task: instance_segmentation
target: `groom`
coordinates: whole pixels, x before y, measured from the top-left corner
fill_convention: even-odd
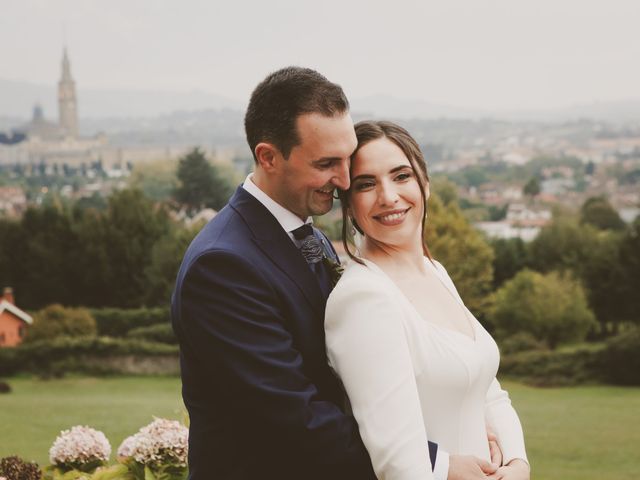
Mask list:
[[[178,276],[172,300],[173,327],[180,341],[183,396],[190,418],[189,459],[190,480],[319,479],[375,479],[368,453],[362,444],[354,418],[342,410],[343,392],[326,359],[323,322],[326,299],[331,289],[331,260],[338,260],[329,240],[311,225],[311,216],[326,214],[332,207],[334,190],[349,188],[349,159],[357,143],[346,97],[341,88],[313,70],[291,67],[272,73],[254,89],[245,117],[246,136],[255,160],[255,170],[237,190],[225,208],[197,235],[185,254]],[[496,469],[476,458],[449,456],[430,443],[424,469],[433,468],[437,480],[483,478]]]

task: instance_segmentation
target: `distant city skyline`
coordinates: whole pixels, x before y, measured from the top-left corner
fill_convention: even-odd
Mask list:
[[[245,103],[252,89],[268,72],[291,63],[315,68],[344,87],[350,97],[355,98],[381,94],[458,107],[490,110],[545,109],[597,102],[640,99],[640,2],[633,0],[521,0],[399,0],[395,2],[326,0],[323,4],[295,0],[241,1],[223,6],[206,0],[167,1],[113,0],[108,3],[84,0],[27,0],[20,2],[0,1],[0,43],[6,46],[0,66],[0,79],[19,80],[42,85],[53,85],[59,76],[62,51],[66,43],[73,65],[74,77],[81,89],[172,91],[189,92],[199,90]]]

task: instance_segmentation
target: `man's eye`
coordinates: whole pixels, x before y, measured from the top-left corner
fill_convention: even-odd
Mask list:
[[[327,163],[323,163],[317,164],[317,166],[318,168],[324,170],[331,168],[332,164],[332,162],[325,162]]]

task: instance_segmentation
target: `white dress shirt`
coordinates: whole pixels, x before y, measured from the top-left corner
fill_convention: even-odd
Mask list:
[[[253,174],[251,172],[246,178],[243,184],[243,188],[260,202],[275,218],[292,240],[296,243],[292,233],[291,232],[307,223],[312,224],[312,217],[308,217],[304,223],[298,216],[281,205],[274,200],[265,193],[254,183],[252,178]]]

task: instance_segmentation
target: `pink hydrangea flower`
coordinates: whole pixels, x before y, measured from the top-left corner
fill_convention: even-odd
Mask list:
[[[87,426],[75,426],[68,430],[63,430],[54,442],[49,452],[50,460],[52,464],[60,465],[69,464],[83,464],[98,461],[108,461],[111,453],[111,447],[109,442],[103,432],[91,428]]]
[[[181,467],[186,467],[188,451],[188,429],[178,421],[156,418],[153,422],[139,430],[139,432],[125,439],[118,449],[118,457],[131,457],[138,463],[156,465],[169,463]]]

